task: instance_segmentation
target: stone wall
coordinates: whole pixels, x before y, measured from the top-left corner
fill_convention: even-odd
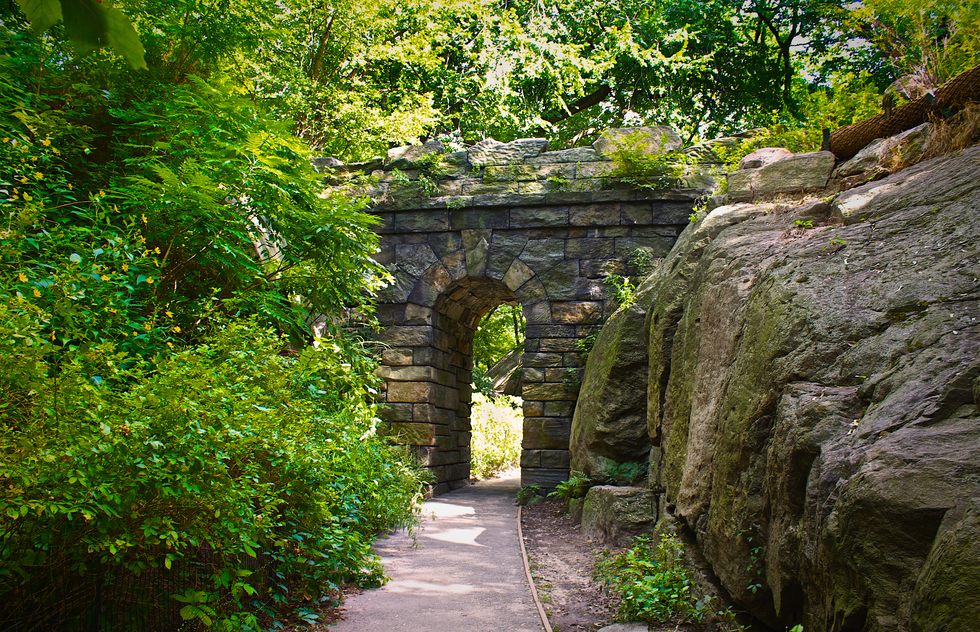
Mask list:
[[[469,479],[470,417],[473,336],[481,318],[498,304],[522,305],[527,324],[523,363],[524,432],[522,462],[522,483],[549,489],[568,477],[570,428],[584,358],[575,343],[594,332],[617,307],[602,280],[610,274],[630,274],[628,258],[639,247],[654,257],[664,257],[687,222],[695,203],[713,179],[691,169],[674,189],[638,188],[611,177],[615,163],[592,148],[546,152],[544,139],[524,139],[510,143],[483,141],[467,151],[443,154],[439,144],[392,149],[386,161],[331,167],[332,180],[346,191],[360,189],[376,200],[370,211],[380,220],[381,251],[377,258],[392,273],[393,281],[379,296],[378,315],[384,329],[379,338],[384,345],[382,375],[385,379],[383,416],[392,434],[415,449],[436,476],[435,494],[457,487]],[[374,170],[371,180],[354,177]]]

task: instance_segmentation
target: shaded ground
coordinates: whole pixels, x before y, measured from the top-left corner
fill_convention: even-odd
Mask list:
[[[529,560],[539,596],[544,605],[554,632],[594,632],[604,626],[613,624],[619,600],[613,595],[607,595],[592,578],[596,551],[609,548],[589,539],[567,514],[562,513],[560,501],[549,501],[538,505],[524,507],[522,511],[522,527]],[[666,624],[649,628],[654,632],[722,632],[723,628],[717,625],[697,624]],[[614,554],[622,549],[613,549]]]

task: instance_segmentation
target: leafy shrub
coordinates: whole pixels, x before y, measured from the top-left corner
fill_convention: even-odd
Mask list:
[[[364,387],[347,369],[367,362],[353,347],[328,342],[292,357],[280,354],[284,340],[250,320],[229,322],[199,345],[158,360],[155,367],[135,366],[128,371],[128,389],[113,389],[92,380],[82,353],[70,354],[56,375],[38,376],[32,367],[3,381],[6,388],[32,384],[17,410],[4,409],[0,415],[0,446],[5,484],[0,503],[4,534],[0,572],[0,601],[31,607],[44,597],[30,588],[62,568],[78,573],[104,567],[137,575],[185,567],[204,546],[214,552],[206,590],[185,593],[182,617],[242,623],[257,609],[271,609],[295,595],[317,595],[342,581],[371,586],[383,580],[382,568],[369,546],[376,531],[410,523],[421,492],[417,470],[374,434],[374,423]],[[87,354],[106,356],[94,347]]]
[[[624,309],[629,307],[636,302],[636,286],[629,277],[615,274],[607,276],[603,280],[604,284],[614,290],[614,298],[619,308]]]
[[[620,598],[617,617],[621,621],[641,621],[652,623],[700,621],[705,613],[705,606],[697,601],[691,592],[694,585],[692,576],[683,567],[683,546],[665,533],[657,543],[644,536],[637,537],[632,548],[624,553],[610,556],[608,552],[597,561],[595,579],[618,594]]]
[[[614,163],[612,176],[639,188],[655,189],[675,186],[679,178],[683,175],[685,166],[690,163],[689,157],[679,152],[652,153],[648,151],[647,136],[641,133],[633,133],[616,140],[616,149],[610,153]],[[668,141],[665,134],[660,141],[663,146]]]
[[[519,398],[505,396],[489,397],[481,393],[474,393],[471,417],[471,473],[478,478],[489,478],[507,470],[519,467],[523,429],[523,417]]]

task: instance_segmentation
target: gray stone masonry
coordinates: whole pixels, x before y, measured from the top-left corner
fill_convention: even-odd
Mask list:
[[[382,325],[382,415],[390,436],[413,447],[435,476],[435,495],[459,487],[469,479],[470,414],[473,336],[481,318],[498,304],[522,305],[527,321],[523,366],[524,430],[521,483],[551,489],[568,477],[570,429],[585,357],[576,341],[594,333],[618,306],[603,279],[611,274],[636,274],[628,259],[639,248],[658,258],[667,254],[706,188],[685,188],[683,179],[674,189],[638,188],[610,177],[614,164],[590,147],[548,152],[544,139],[524,139],[507,143],[485,140],[467,151],[440,155],[435,145],[390,150],[388,164],[374,173],[376,183],[366,191],[375,199],[369,211],[379,219],[380,251],[376,257],[391,273],[394,281],[379,294],[377,314]],[[707,169],[688,173],[692,182],[712,181]]]

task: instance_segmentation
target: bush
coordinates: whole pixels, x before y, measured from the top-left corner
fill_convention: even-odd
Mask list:
[[[637,537],[632,548],[624,553],[600,558],[596,566],[595,579],[620,595],[620,601],[617,616],[620,621],[642,621],[651,623],[699,621],[704,617],[706,604],[700,602],[691,594],[694,584],[692,576],[683,566],[683,546],[664,533],[657,544],[645,536]]]
[[[523,418],[520,399],[506,396],[488,397],[480,393],[474,393],[471,421],[471,473],[478,478],[489,478],[507,470],[519,467],[523,429]]]
[[[299,595],[319,595],[342,581],[372,586],[381,582],[384,572],[369,546],[376,531],[410,523],[421,489],[417,470],[374,433],[375,420],[364,389],[348,371],[364,361],[353,347],[328,342],[294,356],[280,355],[284,340],[249,319],[225,324],[202,344],[161,359],[151,371],[134,367],[127,390],[92,381],[81,360],[64,362],[58,375],[34,381],[28,412],[4,410],[0,422],[0,450],[3,454],[4,493],[0,500],[3,531],[0,602],[19,605],[24,617],[67,586],[55,585],[37,593],[37,585],[68,570],[79,575],[98,569],[133,575],[178,573],[205,548],[212,552],[204,590],[186,589],[182,617],[221,621],[228,627],[254,625],[253,614]],[[177,585],[195,583],[188,577],[169,577]]]

